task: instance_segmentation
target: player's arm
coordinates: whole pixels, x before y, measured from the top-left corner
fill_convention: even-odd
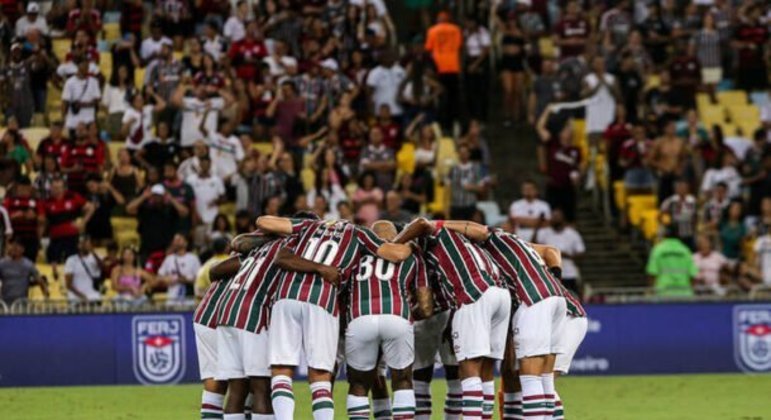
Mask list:
[[[412,255],[412,250],[410,246],[404,244],[394,243],[383,243],[377,250],[377,256],[383,259],[393,263],[398,263],[404,261]]]
[[[418,218],[409,224],[394,238],[393,243],[396,244],[405,244],[413,240],[423,236],[430,235],[434,230],[433,224],[424,218]]]
[[[289,235],[293,233],[293,226],[291,220],[287,218],[272,216],[262,216],[257,219],[256,224],[257,228],[266,232],[281,235]]]
[[[433,295],[432,291],[430,287],[421,287],[416,290],[415,295],[417,303],[416,307],[413,310],[413,315],[416,320],[426,319],[432,316],[433,312]]]
[[[240,268],[241,262],[238,256],[235,255],[212,265],[209,271],[209,277],[212,282],[227,279],[237,274]]]
[[[540,255],[553,275],[554,275],[561,280],[562,268],[561,270],[562,262],[561,252],[557,247],[538,244],[530,243],[529,245]]]
[[[286,248],[282,248],[278,253],[276,261],[277,266],[285,270],[296,272],[311,273],[319,275],[326,281],[337,286],[340,281],[340,276],[336,267],[326,265],[314,262],[310,260],[297,256]]]
[[[262,246],[271,241],[276,239],[276,236],[251,233],[246,234],[241,234],[236,236],[231,242],[231,249],[240,254],[246,255],[255,248],[263,247]]]
[[[485,241],[489,236],[489,231],[487,226],[478,223],[467,221],[457,221],[450,220],[446,221],[439,221],[431,222],[435,229],[443,227],[461,234],[474,241]]]

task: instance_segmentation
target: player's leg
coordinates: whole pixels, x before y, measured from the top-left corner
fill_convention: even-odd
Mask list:
[[[306,355],[309,370],[308,375],[311,390],[313,418],[317,420],[332,420],[334,416],[334,402],[332,396],[332,375],[336,359],[339,335],[339,319],[319,306],[303,302],[299,302],[303,304],[302,311],[303,315],[302,319],[303,349]]]
[[[476,302],[460,307],[455,313],[451,323],[452,327],[453,348],[458,359],[462,393],[462,419],[467,420],[482,420],[483,391],[481,375],[484,356],[489,353],[489,324],[486,329],[482,317],[484,302],[483,298]]]
[[[442,333],[446,325],[449,313],[445,311],[434,315],[428,319],[415,322],[414,327],[415,359],[413,366],[413,387],[416,399],[416,420],[429,420],[431,416],[432,402],[430,390],[430,385],[433,375],[435,359],[442,339]]]
[[[271,377],[250,377],[250,387],[252,395],[251,414],[251,420],[270,420],[274,418],[271,397]]]
[[[514,348],[513,333],[510,328],[507,335],[507,340],[506,349],[501,367],[501,380],[502,384],[503,400],[501,404],[502,408],[500,416],[503,420],[523,420],[522,409],[522,397],[521,386],[517,366],[516,354]]]
[[[550,354],[546,355],[544,368],[541,375],[542,384],[544,391],[546,417],[550,419],[554,414],[556,403],[556,392],[553,372],[557,354],[562,354],[564,351],[566,313],[567,311],[566,302],[563,297],[552,297],[547,299],[544,303],[551,306],[551,339]]]
[[[392,372],[392,383],[394,392],[393,415],[393,420],[406,420],[415,418],[416,401],[412,378],[412,368],[415,356],[414,345],[414,332],[413,327],[406,319],[392,315],[382,315],[381,320],[381,346],[383,350],[383,358]]]
[[[258,334],[242,331],[244,346],[244,370],[249,379],[249,385],[252,396],[250,406],[252,420],[267,420],[273,418],[273,411],[271,399],[271,373],[270,362],[268,358],[269,338],[269,330],[264,330]]]
[[[575,354],[586,334],[588,327],[588,320],[584,317],[577,318],[571,317],[567,317],[563,335],[564,339],[564,352],[556,356],[554,368],[555,381],[561,375],[568,374],[570,365]],[[564,407],[558,391],[555,390],[555,409],[553,419],[558,420],[564,419]]]
[[[545,420],[546,408],[545,395],[541,376],[544,372],[546,355],[551,354],[551,313],[545,300],[528,307],[523,305],[518,308],[513,320],[515,351],[518,357],[519,369],[519,377],[522,389],[523,409],[523,417],[528,420]]]
[[[224,418],[228,420],[241,420],[245,418],[244,409],[246,396],[248,393],[248,379],[244,370],[244,358],[245,360],[243,336],[244,331],[230,327],[222,326],[217,328],[218,368],[217,377],[228,381],[228,394],[224,408]]]
[[[460,378],[459,367],[457,361],[449,363],[443,360],[443,365],[447,387],[447,392],[445,396],[444,413],[445,420],[460,420],[463,413],[463,392]]]
[[[294,418],[294,411],[295,405],[292,379],[295,368],[299,365],[302,348],[302,302],[283,298],[274,304],[271,315],[270,331],[280,331],[281,333],[269,334],[268,340],[269,344],[269,357],[271,368],[271,402],[276,420],[290,420]]]
[[[227,390],[227,382],[216,380],[217,374],[217,333],[215,329],[209,328],[199,324],[194,324],[194,329],[199,366],[200,375],[204,388],[201,398],[201,402],[200,415],[202,419],[209,418],[221,418],[223,413],[223,409],[225,394]]]
[[[228,380],[228,394],[224,411],[223,420],[246,420],[245,413],[244,414],[246,397],[249,392],[249,382],[248,378],[237,378]]]
[[[379,347],[378,316],[367,315],[354,319],[348,324],[345,336],[345,357],[347,364],[347,375],[349,383],[349,389],[346,401],[348,419],[366,420],[370,417],[369,393],[374,381],[378,359]]]
[[[378,364],[376,376],[370,392],[372,397],[372,410],[375,420],[384,420],[391,419],[392,415],[392,408],[389,393],[386,374],[386,367],[382,359]]]
[[[490,352],[487,358],[483,362],[481,376],[484,399],[483,406],[483,419],[491,420],[493,415],[495,404],[495,394],[494,371],[496,360],[503,360],[505,354],[510,322],[511,296],[507,290],[500,288],[494,288],[489,291],[490,295],[485,309],[491,313],[490,322]]]

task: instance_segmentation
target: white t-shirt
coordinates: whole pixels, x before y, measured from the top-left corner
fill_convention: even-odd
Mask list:
[[[72,61],[68,61],[63,63],[58,66],[56,71],[58,76],[63,79],[68,79],[76,74],[78,69],[76,64]],[[88,74],[95,77],[101,73],[99,66],[93,62],[89,62]]]
[[[226,22],[223,29],[223,35],[233,43],[242,40],[246,35],[245,25],[239,18],[235,16],[231,16]]]
[[[207,142],[209,147],[209,154],[212,160],[213,165],[216,169],[214,175],[224,179],[229,177],[237,172],[238,168],[238,163],[244,159],[245,155],[240,139],[233,135],[226,137],[220,133],[214,131],[209,137]]]
[[[98,80],[92,77],[81,79],[76,76],[72,76],[66,81],[62,91],[62,101],[79,104],[85,102],[89,103],[97,101],[101,98],[101,92]],[[92,123],[95,119],[96,111],[95,106],[90,106],[86,107],[80,106],[79,112],[74,114],[71,105],[67,111],[65,122],[66,129],[75,129],[79,123]]]
[[[720,286],[720,269],[727,264],[728,260],[720,253],[716,251],[712,251],[709,255],[705,256],[699,252],[693,253],[693,259],[694,263],[698,269],[698,277],[703,281],[705,285],[712,286]]]
[[[491,38],[488,30],[483,27],[479,27],[478,31],[466,34],[465,40],[466,54],[471,57],[476,57],[482,54],[483,49],[491,46]]]
[[[187,97],[183,99],[182,125],[180,143],[182,147],[191,147],[199,140],[207,139],[199,129],[200,124],[206,110],[206,102],[194,97]],[[217,131],[218,111],[224,109],[224,100],[220,98],[207,99],[210,105],[210,110],[205,123],[206,130],[211,133]]]
[[[731,198],[735,198],[739,196],[741,192],[741,177],[735,167],[709,168],[704,174],[701,186],[701,192],[706,193],[711,192],[717,184],[721,182],[725,183],[728,187],[727,195]]]
[[[388,105],[392,115],[401,115],[403,111],[398,101],[399,86],[406,76],[405,70],[400,66],[396,64],[389,68],[378,66],[371,71],[368,76],[366,82],[367,86],[373,89],[373,100],[376,112],[382,105]]]
[[[287,73],[285,67],[297,67],[297,61],[294,57],[288,56],[282,56],[279,61],[275,59],[277,58],[271,55],[262,59],[263,63],[267,64],[269,68],[269,72],[271,76],[278,78],[285,76]],[[278,64],[280,60],[281,65]]]
[[[159,40],[155,40],[151,37],[147,38],[143,40],[140,49],[140,56],[142,60],[149,60],[152,55],[159,53],[163,45],[166,44],[171,46],[173,43],[171,39],[167,37],[163,36]]]
[[[378,17],[382,17],[388,14],[388,10],[383,0],[350,0],[349,4],[363,9],[365,4],[372,4],[376,11]]]
[[[214,39],[204,38],[202,39],[203,43],[203,48],[204,52],[209,53],[213,57],[215,61],[219,61],[220,58],[224,52],[225,45],[223,40],[218,34]]]
[[[126,95],[126,90],[111,85],[108,83],[105,85],[102,97],[102,105],[107,108],[108,114],[121,113],[126,111],[129,106],[125,99]]]
[[[767,234],[758,238],[755,242],[753,248],[757,256],[762,274],[764,284],[771,286],[771,235]]]
[[[586,133],[592,133],[603,132],[615,120],[615,108],[616,104],[614,96],[608,86],[613,86],[616,77],[606,72],[603,77],[607,83],[597,90],[595,94],[591,97],[586,110]],[[594,89],[599,83],[599,79],[595,73],[591,73],[585,76],[584,81],[590,89]]]
[[[72,281],[73,287],[86,296],[87,300],[101,300],[101,294],[94,287],[94,279],[101,277],[101,271],[99,263],[93,253],[83,257],[78,253],[67,258],[64,267],[64,275],[72,275]],[[79,299],[76,295],[68,290],[68,299]]]
[[[25,15],[16,20],[15,31],[17,37],[25,37],[28,30],[32,28],[38,29],[42,35],[49,35],[49,28],[46,21],[42,16],[38,16],[34,22],[31,22],[27,16]]]
[[[193,190],[195,195],[195,199],[196,209],[200,216],[202,221],[206,224],[211,224],[214,220],[219,210],[217,204],[211,205],[212,201],[219,199],[225,192],[224,182],[220,178],[212,175],[206,178],[202,178],[196,174],[192,174],[186,180]]]
[[[122,118],[122,125],[131,122],[128,135],[125,140],[125,147],[131,150],[139,150],[146,141],[153,138],[152,132],[153,112],[153,105],[145,105],[143,108],[141,113],[131,106],[127,108]],[[137,136],[139,130],[142,130],[141,136],[138,141],[134,141],[135,136]]]
[[[181,256],[176,254],[167,255],[157,272],[161,276],[172,276],[177,282],[180,277],[185,277],[189,282],[194,282],[201,265],[198,257],[189,252]],[[185,283],[175,282],[168,287],[167,294],[167,303],[178,303],[186,299],[185,292]]]
[[[561,231],[557,232],[553,228],[549,227],[538,231],[536,242],[543,244],[553,246],[557,248],[563,253],[562,262],[562,274],[564,279],[576,279],[581,276],[574,261],[563,254],[568,254],[573,255],[585,253],[585,246],[581,236],[576,230],[571,227],[564,227]]]
[[[511,218],[539,218],[542,214],[545,219],[551,219],[551,209],[548,203],[539,199],[535,199],[532,201],[528,201],[524,199],[520,199],[513,202],[510,207],[509,214]],[[517,226],[517,235],[528,242],[533,240],[534,229],[526,227]]]

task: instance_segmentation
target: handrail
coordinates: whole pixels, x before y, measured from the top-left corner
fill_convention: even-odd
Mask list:
[[[0,315],[27,315],[50,314],[95,314],[141,312],[188,312],[195,309],[195,302],[189,302],[174,304],[158,301],[146,301],[135,303],[123,300],[113,300],[107,299],[100,301],[86,302],[64,299],[31,300],[26,298],[16,300],[9,306],[0,300]]]
[[[746,293],[741,289],[734,285],[720,286],[716,287],[704,285],[696,285],[692,287],[694,294],[689,296],[670,296],[657,294],[654,287],[603,287],[595,288],[587,283],[584,294],[585,300],[589,302],[606,303],[650,303],[673,302],[704,302],[754,300],[759,298],[755,295]],[[771,287],[765,290],[771,291]]]

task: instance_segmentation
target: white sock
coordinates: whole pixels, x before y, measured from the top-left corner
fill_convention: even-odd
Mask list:
[[[274,420],[275,418],[273,414],[260,414],[252,413],[251,416],[251,420]]]
[[[247,419],[251,417],[252,406],[253,404],[253,395],[250,391],[250,393],[248,393],[246,399],[245,398],[244,413]]]
[[[518,392],[514,393],[504,393],[504,401],[503,420],[523,420],[524,418],[522,412],[522,392]]]
[[[390,420],[392,416],[392,412],[391,403],[390,399],[385,398],[383,399],[373,399],[372,403],[373,405],[373,417],[377,420]]]
[[[523,409],[523,417],[527,420],[547,420],[545,413],[546,412],[545,407],[543,384],[540,376],[528,375],[520,375],[520,380],[522,387]]]
[[[292,383],[292,378],[284,375],[279,375],[271,378],[271,398],[274,415],[276,420],[293,420],[294,415],[295,404]]]
[[[483,413],[482,409],[484,397],[482,383],[481,379],[478,377],[472,377],[462,380],[462,398],[463,406],[462,410],[463,416],[463,420],[481,420]]]
[[[369,420],[370,410],[369,402],[369,398],[365,396],[356,396],[348,394],[347,397],[347,414],[349,420]]]
[[[312,411],[314,420],[334,420],[334,404],[331,391],[331,382],[327,381],[321,381],[309,384],[312,395]]]
[[[201,403],[200,414],[202,419],[209,418],[221,418],[223,414],[223,405],[225,396],[224,395],[211,392],[204,390],[201,397]]]
[[[414,391],[410,389],[403,390],[394,391],[393,420],[411,420],[415,418],[415,410],[416,400]]]
[[[430,420],[431,414],[432,403],[430,389],[430,383],[428,382],[414,380],[413,385],[416,402],[415,420]]]
[[[482,414],[483,420],[492,420],[493,414],[495,403],[495,386],[494,381],[482,382],[483,397]]]
[[[224,414],[223,416],[223,420],[246,420],[246,417],[244,413],[234,413],[236,414],[230,413],[232,414]]]
[[[445,420],[460,420],[463,410],[463,400],[462,402],[463,392],[460,380],[446,380],[448,389],[445,401],[445,406],[444,410],[445,414]]]
[[[564,409],[559,395],[555,390],[555,407],[553,416],[553,420],[564,420]]]
[[[554,415],[555,403],[555,386],[554,377],[553,373],[546,373],[541,375],[541,379],[544,392],[544,396],[546,412],[546,417],[550,418]]]

